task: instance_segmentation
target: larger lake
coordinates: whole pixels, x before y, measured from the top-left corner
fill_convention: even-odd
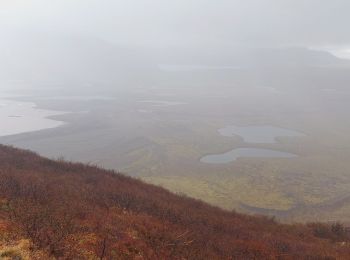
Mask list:
[[[300,137],[305,135],[303,133],[292,130],[271,126],[247,126],[243,127],[233,126],[229,126],[224,128],[219,129],[218,132],[223,136],[233,137],[234,136],[240,136],[244,142],[249,143],[275,143],[277,137]],[[219,154],[206,155],[199,160],[204,163],[218,164],[222,164],[229,163],[236,160],[241,157],[250,158],[292,158],[297,157],[297,155],[290,153],[268,149],[254,148],[238,148],[227,152]]]
[[[38,109],[34,103],[0,99],[0,137],[30,132],[62,126],[65,123],[63,122],[51,119],[52,116],[64,114],[65,112],[52,111],[48,110]]]

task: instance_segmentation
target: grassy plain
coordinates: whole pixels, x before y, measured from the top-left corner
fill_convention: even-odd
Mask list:
[[[29,98],[43,108],[74,111],[72,114],[55,117],[68,123],[65,127],[3,138],[0,142],[34,150],[43,155],[55,158],[63,156],[68,160],[79,161],[119,170],[150,183],[160,185],[174,192],[188,195],[225,208],[256,214],[271,214],[284,221],[338,220],[350,222],[350,122],[348,118],[350,93],[343,80],[334,85],[334,80],[340,75],[326,74],[321,70],[303,74],[299,72],[287,74],[267,72],[276,76],[263,79],[235,78],[234,72],[225,78],[226,85],[219,79],[207,73],[204,81],[192,82],[197,88],[190,85],[178,86],[196,76],[187,74],[182,81],[170,75],[164,78],[164,83],[173,82],[173,86],[137,90],[110,100],[54,100],[42,98]],[[293,138],[279,137],[276,144],[247,144],[239,137],[221,137],[217,130],[228,125],[273,125],[303,132],[306,136]],[[272,149],[298,154],[298,158],[286,159],[249,159],[243,158],[231,163],[219,165],[204,164],[199,161],[203,155],[221,153],[240,147],[254,147]],[[163,105],[139,101],[162,100],[182,103],[177,105]],[[350,74],[344,70],[343,78]],[[223,86],[213,86],[215,81]]]

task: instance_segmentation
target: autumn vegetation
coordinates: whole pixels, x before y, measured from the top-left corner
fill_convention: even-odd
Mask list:
[[[350,259],[350,237],[346,228],[340,223],[319,223],[287,225],[278,223],[273,219],[261,216],[250,216],[223,210],[193,199],[173,194],[166,190],[114,172],[87,165],[46,159],[30,152],[0,145],[0,259],[226,259],[307,259],[312,260],[325,259]]]

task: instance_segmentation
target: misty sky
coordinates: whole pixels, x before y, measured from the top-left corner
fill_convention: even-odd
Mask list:
[[[5,36],[13,33],[29,31],[69,33],[92,36],[123,44],[161,47],[162,46],[212,46],[216,47],[235,46],[253,46],[264,47],[287,46],[299,46],[337,48],[346,49],[350,44],[350,36],[348,26],[350,22],[350,0],[344,0],[176,0],[51,0],[0,0],[0,29]]]

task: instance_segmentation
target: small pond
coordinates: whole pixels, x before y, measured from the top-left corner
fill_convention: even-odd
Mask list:
[[[267,125],[268,126],[246,126],[242,127],[234,126],[229,126],[218,130],[221,136],[226,136],[230,137],[238,135],[243,138],[246,143],[275,143],[277,137],[300,137],[305,135],[300,132],[296,131]]]
[[[297,155],[290,153],[267,149],[253,148],[237,148],[225,153],[208,155],[201,158],[200,161],[204,163],[217,164],[222,164],[229,163],[236,160],[241,157],[244,158],[292,158],[297,157]]]
[[[221,136],[233,137],[234,136],[240,136],[245,143],[276,143],[276,137],[297,137],[306,136],[302,133],[297,131],[271,126],[267,125],[263,125],[261,126],[246,126],[242,127],[236,126],[229,126],[222,128],[218,130]],[[269,149],[253,148],[237,148],[222,154],[218,154],[206,155],[199,160],[204,163],[222,164],[231,162],[236,160],[241,157],[250,158],[292,158],[297,157],[297,155],[290,153],[273,150]]]

